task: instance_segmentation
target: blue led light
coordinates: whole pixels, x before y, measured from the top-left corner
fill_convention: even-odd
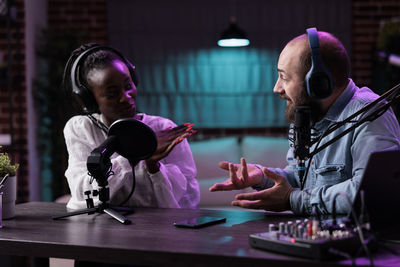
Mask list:
[[[232,38],[230,39],[222,39],[218,41],[218,45],[222,47],[242,47],[247,46],[251,43],[250,42],[248,39],[244,39]]]

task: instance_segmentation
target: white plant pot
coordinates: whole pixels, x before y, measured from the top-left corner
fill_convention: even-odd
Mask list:
[[[17,194],[17,180],[16,176],[11,176],[13,177],[8,177],[5,183],[4,184],[2,198],[2,219],[10,219],[14,217],[15,215],[15,206]]]

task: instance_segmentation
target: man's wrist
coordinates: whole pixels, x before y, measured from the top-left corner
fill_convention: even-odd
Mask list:
[[[290,187],[286,195],[287,203],[287,210],[292,210],[291,203],[291,198],[290,198],[292,191],[293,193],[293,189],[290,185]]]
[[[264,174],[262,170],[263,167],[261,165],[255,164],[254,165],[255,167],[260,170],[261,174],[261,181],[258,183],[252,186],[252,188],[257,190],[258,191],[265,189],[265,178]]]

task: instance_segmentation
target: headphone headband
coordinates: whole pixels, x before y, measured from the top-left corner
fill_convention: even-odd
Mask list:
[[[328,69],[324,66],[321,55],[320,51],[320,47],[317,29],[315,28],[308,28],[306,31],[308,36],[309,44],[311,51],[311,67],[305,77],[306,87],[308,95],[312,98],[318,99],[322,99],[330,96],[333,90],[333,82],[331,74]]]
[[[138,80],[137,76],[135,72],[135,68],[120,52],[115,49],[111,47],[96,45],[82,52],[74,61],[72,65],[70,75],[73,95],[76,95],[79,103],[82,108],[84,113],[89,114],[93,113],[98,112],[98,106],[92,92],[81,83],[80,78],[80,66],[89,55],[97,51],[102,50],[108,50],[119,56],[126,65],[130,73],[133,83],[138,87]]]
[[[313,50],[314,49],[318,49],[319,51],[320,44],[319,46],[319,41],[317,29],[315,27],[313,28],[309,28],[306,30],[308,35],[310,48]]]

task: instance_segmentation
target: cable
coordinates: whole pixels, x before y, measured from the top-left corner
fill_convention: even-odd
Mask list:
[[[352,266],[355,266],[355,261],[354,257],[353,257],[349,254],[345,252],[331,247],[331,248],[328,249],[328,251],[329,253],[343,257],[349,260],[351,260],[352,264]]]
[[[364,190],[361,189],[359,193],[360,194],[360,198],[361,204],[360,211],[359,222],[364,223],[365,217],[364,219],[364,214],[367,215],[365,216],[368,221],[369,219],[369,214],[367,214],[367,210],[365,208],[365,203]]]
[[[87,114],[86,116],[92,121],[94,125],[98,127],[100,129],[107,135],[108,133],[109,128],[102,122],[98,119],[93,116],[92,114]]]
[[[392,248],[388,247],[385,243],[387,241],[380,239],[376,240],[378,241],[378,245],[382,248],[388,251],[392,254],[396,256],[400,256],[400,252],[399,252]],[[390,240],[389,242],[391,242]]]
[[[126,199],[119,204],[118,206],[123,206],[131,197],[132,196],[135,189],[135,186],[136,180],[134,168],[136,166],[132,166],[132,187],[130,192]]]
[[[400,244],[400,240],[396,240],[386,239],[381,239],[382,241],[390,243]]]
[[[359,236],[362,247],[370,261],[370,266],[374,266],[373,258],[372,257],[364,239],[363,233],[362,232],[362,228],[358,220],[351,201],[349,197],[346,193],[342,192],[339,192],[334,195],[332,205],[332,215],[335,221],[336,213],[336,198],[341,195],[345,197],[346,200],[351,208],[351,213],[353,217],[354,223],[356,224],[356,228]]]

